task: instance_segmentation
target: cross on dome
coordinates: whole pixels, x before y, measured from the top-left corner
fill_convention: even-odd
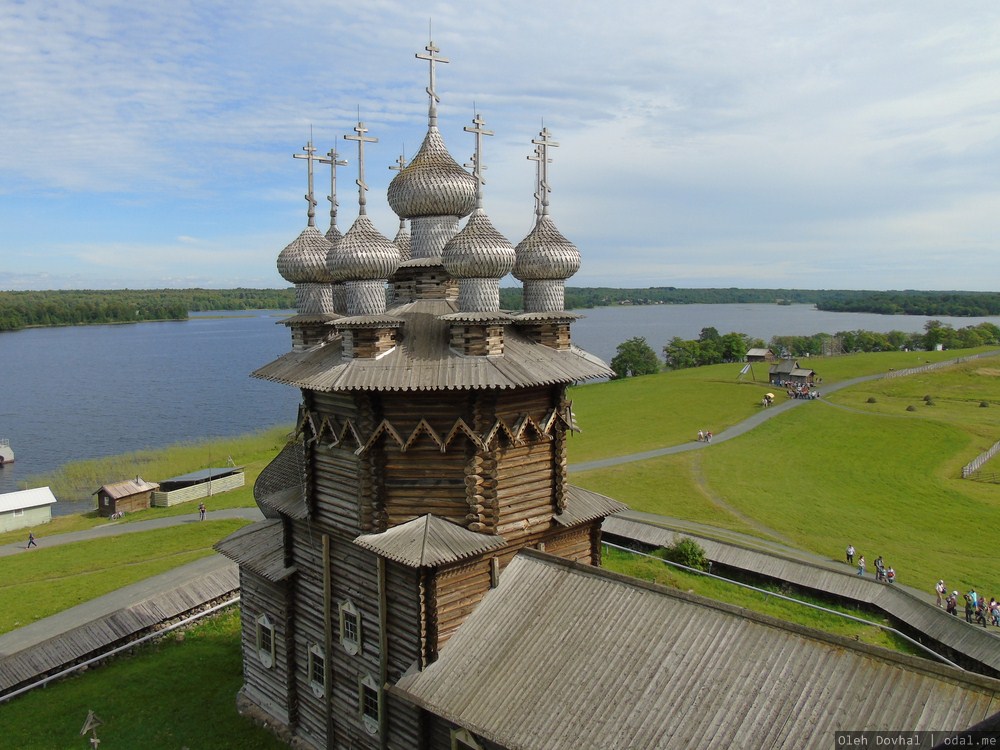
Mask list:
[[[533,139],[532,143],[536,146],[536,157],[529,156],[528,159],[538,160],[538,182],[539,194],[538,198],[540,202],[542,214],[547,214],[549,205],[548,196],[551,191],[547,176],[547,165],[552,161],[548,156],[548,148],[553,147],[558,147],[559,143],[551,140],[551,133],[544,126],[539,134],[539,139]]]
[[[339,159],[340,154],[333,148],[325,155],[329,158],[324,159],[322,158],[318,159],[320,164],[329,164],[331,167],[331,191],[327,198],[331,205],[330,211],[331,223],[331,227],[335,226],[338,204],[336,193],[336,171],[338,166],[345,166],[348,164],[347,160]]]
[[[388,168],[393,171],[401,171],[405,168],[406,164],[406,160],[404,154],[401,153],[397,159],[395,165],[390,165]]]
[[[366,215],[366,198],[365,193],[368,189],[364,179],[364,143],[377,143],[378,139],[373,137],[365,136],[368,131],[363,122],[359,121],[354,130],[358,135],[343,135],[344,139],[349,140],[357,141],[359,154],[358,161],[359,178],[355,181],[359,189],[359,215]]]
[[[311,137],[303,149],[303,154],[293,154],[293,158],[302,159],[306,159],[308,167],[308,189],[307,193],[304,197],[308,205],[308,209],[307,213],[309,226],[315,226],[315,208],[317,204],[313,195],[313,162],[319,158],[315,156],[316,149],[313,145]]]
[[[535,200],[535,210],[536,216],[541,216],[541,190],[542,175],[541,173],[542,151],[540,146],[536,146],[533,154],[526,157],[529,160],[536,162],[535,191],[533,196]],[[547,163],[551,163],[552,159],[546,159]]]
[[[436,55],[440,50],[431,40],[425,48],[428,54],[416,53],[415,58],[429,61],[429,86],[425,89],[429,97],[429,126],[436,126],[437,122],[437,104],[440,100],[436,93],[435,86],[435,63],[449,63],[450,60]]]
[[[477,182],[477,199],[481,199],[482,187],[485,183],[482,172],[485,168],[482,163],[482,136],[494,136],[495,132],[484,128],[485,122],[479,113],[476,113],[473,119],[473,123],[474,127],[465,126],[463,131],[473,133],[476,135],[476,145],[475,152],[472,158],[474,172]]]

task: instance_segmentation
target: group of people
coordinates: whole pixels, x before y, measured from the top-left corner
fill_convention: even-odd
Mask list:
[[[820,398],[820,392],[807,386],[799,386],[797,387],[788,389],[787,394],[789,398],[798,399],[816,399]]]
[[[894,570],[891,566],[886,566],[881,555],[879,555],[874,562],[875,568],[875,575],[876,581],[893,584],[896,580],[896,574]],[[863,577],[866,571],[867,564],[864,555],[860,555],[857,564],[857,575]],[[854,565],[854,558],[856,554],[856,550],[853,545],[849,544],[846,549],[846,560],[849,565]]]
[[[994,596],[987,602],[984,596],[979,595],[973,587],[963,596],[965,620],[971,624],[980,624],[985,628],[990,624],[1000,628],[1000,601]],[[947,588],[942,578],[935,586],[936,602],[938,607],[944,606],[949,614],[958,616],[959,591],[954,590],[948,595]]]
[[[697,434],[697,438],[698,442],[704,442],[711,443],[713,435],[712,431],[706,431],[699,429]]]

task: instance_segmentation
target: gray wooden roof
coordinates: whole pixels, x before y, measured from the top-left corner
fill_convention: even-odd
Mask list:
[[[414,568],[435,566],[455,562],[486,551],[503,547],[506,541],[500,536],[474,532],[433,515],[426,515],[377,534],[368,534],[357,537],[354,542],[360,546],[388,559]]]
[[[873,577],[858,577],[851,566],[843,565],[829,567],[720,541],[688,532],[681,532],[640,521],[627,515],[607,518],[603,524],[603,532],[654,546],[669,546],[682,537],[695,538],[710,560],[732,569],[742,570],[784,581],[802,587],[871,605],[960,654],[1000,673],[1000,641],[993,631],[965,623],[963,618],[947,615],[944,610],[935,606],[930,595],[923,599],[918,598],[901,584],[891,586],[876,582]]]
[[[214,549],[244,567],[270,581],[277,582],[285,579],[296,571],[295,566],[285,566],[282,526],[282,521],[269,519],[243,527],[214,545]]]
[[[497,588],[490,591],[429,667],[403,676],[390,690],[486,739],[513,750],[535,748],[550,750],[613,750],[617,748],[783,748],[832,747],[834,730],[897,729],[953,730],[969,727],[1000,709],[1000,682],[752,613],[734,607],[524,549],[508,565]]]
[[[582,524],[599,518],[603,518],[628,509],[626,505],[605,495],[571,485],[566,485],[567,502],[563,513],[554,515],[553,520],[563,526],[570,527]]]
[[[112,498],[118,499],[156,490],[160,488],[160,484],[156,483],[147,482],[139,477],[134,479],[126,480],[115,483],[102,485],[99,489],[91,494],[96,494],[103,493]]]
[[[379,358],[344,359],[340,338],[302,351],[292,351],[251,373],[256,377],[304,389],[320,391],[371,390],[375,391],[400,390],[502,389],[566,383],[611,376],[612,371],[602,360],[574,346],[566,350],[557,350],[530,340],[513,325],[506,327],[504,337],[505,354],[494,356],[465,356],[451,349],[449,324],[439,318],[457,311],[455,303],[444,300],[418,300],[386,310],[386,315],[405,320],[397,346]]]
[[[0,512],[6,512],[31,508],[56,503],[57,501],[49,487],[41,487],[0,494]]]

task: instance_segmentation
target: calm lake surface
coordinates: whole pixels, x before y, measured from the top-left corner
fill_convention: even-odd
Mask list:
[[[23,489],[28,480],[71,461],[120,454],[187,441],[238,435],[295,421],[300,391],[249,377],[250,372],[290,350],[290,334],[275,310],[234,313],[197,314],[187,321],[103,326],[32,329],[0,334],[0,436],[9,439],[17,461],[0,469],[0,493]],[[735,331],[766,340],[775,335],[807,335],[852,330],[920,332],[929,317],[820,312],[809,306],[697,304],[598,308],[580,311],[585,317],[573,324],[573,342],[609,362],[618,344],[634,336],[643,336],[658,354],[672,337],[697,338],[703,327],[714,327],[722,334]],[[959,329],[985,321],[1000,325],[1000,318],[937,318]],[[218,465],[225,456],[205,457]]]

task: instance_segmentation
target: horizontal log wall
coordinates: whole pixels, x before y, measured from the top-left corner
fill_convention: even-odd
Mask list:
[[[244,568],[240,571],[242,638],[245,689],[246,697],[287,727],[295,720],[294,707],[294,697],[291,693],[290,669],[294,662],[293,651],[294,635],[291,631],[291,610],[288,604],[288,592],[283,585],[270,582]],[[258,617],[266,614],[274,626],[275,657],[272,667],[265,667],[258,654],[256,637]]]

